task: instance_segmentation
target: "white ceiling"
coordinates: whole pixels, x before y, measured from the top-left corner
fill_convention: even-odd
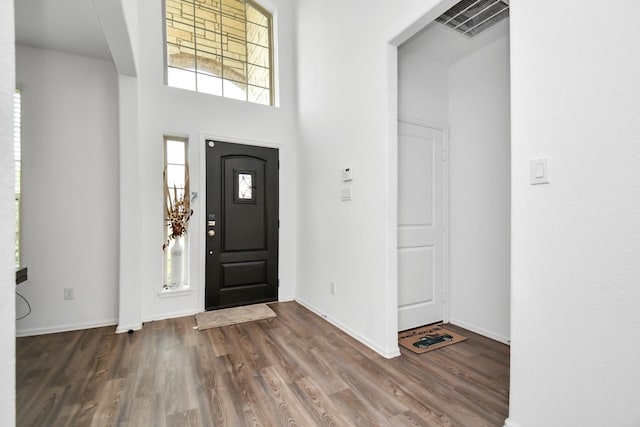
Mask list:
[[[419,49],[421,54],[436,62],[448,65],[452,64],[465,57],[500,39],[509,35],[509,19],[505,19],[499,23],[482,33],[471,38],[465,36],[441,24],[434,21],[413,37],[402,45],[399,49]]]
[[[15,23],[16,43],[24,45],[61,51],[74,54],[110,60],[112,57],[92,0],[15,0]]]

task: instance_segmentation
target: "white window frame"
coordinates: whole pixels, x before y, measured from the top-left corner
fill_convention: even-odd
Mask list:
[[[169,295],[176,295],[192,292],[190,281],[190,246],[189,227],[184,235],[183,241],[184,247],[184,265],[185,282],[183,286],[175,288],[171,287],[169,282],[170,270],[170,251],[173,241],[169,242],[169,246],[163,250],[163,282],[161,291],[159,293],[160,296]],[[163,136],[163,171],[170,165],[185,165],[189,163],[189,141],[188,137],[169,135]],[[169,141],[179,142],[184,144],[184,163],[175,163],[169,162],[167,151],[167,146]],[[169,227],[164,219],[164,204],[163,207],[163,242],[168,242],[169,231]],[[163,196],[163,204],[165,203],[164,196],[164,181],[162,186]],[[173,188],[173,183],[168,182],[169,187]],[[177,187],[180,190],[185,188]]]

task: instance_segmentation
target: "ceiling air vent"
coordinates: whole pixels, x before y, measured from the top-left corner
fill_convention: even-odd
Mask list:
[[[468,37],[473,37],[505,19],[509,17],[509,6],[508,1],[496,0],[462,0],[435,20],[436,21]]]

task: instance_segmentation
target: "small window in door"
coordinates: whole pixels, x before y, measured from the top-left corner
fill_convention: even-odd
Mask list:
[[[252,175],[248,173],[238,173],[238,198],[242,200],[253,200],[252,189]]]
[[[255,203],[255,171],[234,170],[234,203]]]

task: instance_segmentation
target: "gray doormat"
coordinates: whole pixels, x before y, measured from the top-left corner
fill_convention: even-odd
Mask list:
[[[195,315],[198,330],[221,327],[230,325],[276,317],[276,314],[265,304],[257,304],[253,305],[236,307],[199,313]]]

